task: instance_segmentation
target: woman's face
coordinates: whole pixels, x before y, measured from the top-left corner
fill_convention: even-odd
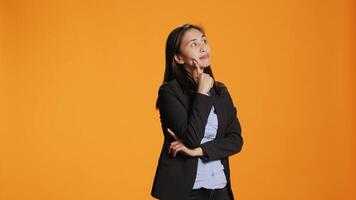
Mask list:
[[[176,54],[174,57],[177,63],[183,64],[184,68],[195,78],[197,77],[196,71],[195,68],[196,68],[193,62],[194,59],[198,62],[199,66],[203,68],[209,66],[210,64],[210,48],[207,42],[206,36],[201,32],[194,28],[192,28],[187,30],[184,34],[182,38],[180,49],[181,50],[181,54]]]

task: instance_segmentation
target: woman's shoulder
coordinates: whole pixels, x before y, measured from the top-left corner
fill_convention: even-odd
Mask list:
[[[226,84],[221,81],[217,81],[216,79],[215,83],[216,87],[218,90],[221,96],[221,94],[223,94],[228,93],[228,89]]]
[[[220,92],[221,90],[220,97],[222,98],[233,105],[234,105],[233,100],[228,88],[228,87],[229,86],[224,83],[220,81],[215,81],[217,85],[217,87],[220,87]]]
[[[178,83],[176,79],[171,79],[173,80],[166,81],[161,84],[159,88],[159,90],[171,90],[175,88]]]
[[[175,95],[175,96],[181,93],[182,91],[181,87],[179,85],[178,81],[175,79],[171,79],[171,80],[163,82],[159,87],[158,92],[158,94],[164,94],[162,93],[168,94]]]
[[[225,89],[227,89],[227,88],[226,84],[221,81],[217,81],[217,79],[215,82],[218,87]]]

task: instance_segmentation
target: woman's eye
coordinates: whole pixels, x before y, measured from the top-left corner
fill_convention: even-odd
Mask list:
[[[190,45],[193,47],[197,46],[196,45],[196,42],[194,42]]]
[[[204,38],[203,43],[207,43],[207,40],[205,39]]]

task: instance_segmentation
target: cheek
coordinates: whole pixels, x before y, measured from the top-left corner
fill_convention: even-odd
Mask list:
[[[187,54],[187,58],[190,59],[198,59],[199,57],[199,52],[192,51],[188,51]]]
[[[195,65],[193,63],[193,59],[198,60],[199,60],[199,52],[197,52],[193,49],[185,49],[184,52],[184,59],[186,63],[189,63],[187,64],[191,66]]]

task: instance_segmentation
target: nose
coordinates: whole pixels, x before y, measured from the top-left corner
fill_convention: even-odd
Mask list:
[[[200,47],[200,51],[202,52],[206,52],[206,45],[205,44],[201,44]]]

